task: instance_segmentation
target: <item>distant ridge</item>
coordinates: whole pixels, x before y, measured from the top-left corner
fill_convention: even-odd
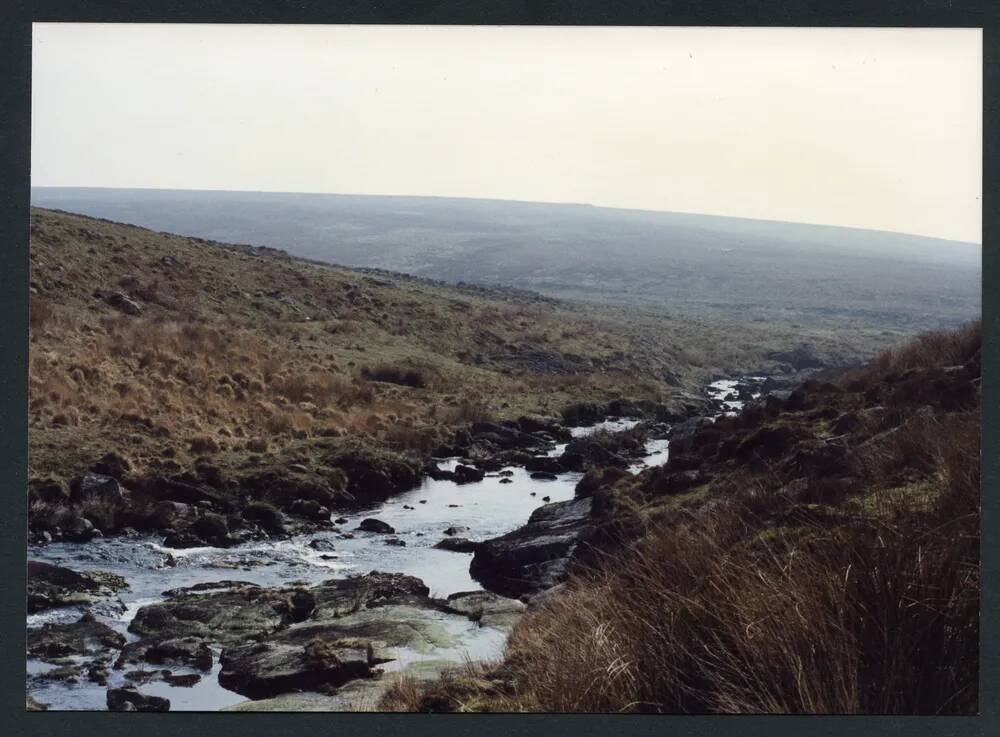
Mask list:
[[[973,318],[979,313],[981,248],[976,244],[882,231],[706,215],[611,208],[572,203],[544,203],[466,198],[181,190],[38,187],[32,189],[32,203],[191,236],[281,248],[299,256],[352,266],[381,268],[450,281],[515,286],[554,296],[641,305],[647,308],[717,314],[744,320],[916,329],[944,327]]]

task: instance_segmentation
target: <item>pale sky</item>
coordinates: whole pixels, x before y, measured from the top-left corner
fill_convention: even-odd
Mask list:
[[[32,183],[36,186],[97,186],[455,196],[557,202],[725,215],[881,229],[981,242],[982,37],[979,29],[795,29],[35,24],[33,39]]]

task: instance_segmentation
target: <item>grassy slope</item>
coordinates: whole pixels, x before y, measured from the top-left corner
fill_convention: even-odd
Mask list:
[[[351,270],[292,258],[280,251],[219,244],[71,214],[35,209],[31,229],[32,303],[30,361],[31,473],[73,475],[111,449],[128,455],[139,472],[150,467],[184,468],[206,452],[219,464],[240,465],[250,445],[279,454],[307,456],[310,439],[340,437],[399,451],[426,451],[450,428],[481,417],[511,418],[526,413],[553,414],[569,403],[622,397],[670,402],[683,390],[695,388],[711,375],[758,368],[765,353],[810,341],[827,361],[852,361],[891,338],[875,332],[801,334],[781,328],[731,328],[690,320],[558,301],[520,293],[449,286],[398,275]],[[422,388],[367,380],[363,371],[384,366],[415,372]],[[122,291],[142,304],[141,316],[126,315],[107,304],[108,295]]]
[[[706,427],[689,439],[672,441],[670,463],[594,493],[597,529],[577,577],[524,618],[514,630],[501,665],[454,673],[430,687],[403,680],[390,693],[385,706],[402,710],[790,713],[977,713],[979,650],[979,326],[948,334],[931,334],[831,384],[812,383],[781,407],[758,408]]]

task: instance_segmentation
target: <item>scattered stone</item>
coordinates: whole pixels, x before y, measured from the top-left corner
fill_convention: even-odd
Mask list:
[[[470,466],[458,464],[453,472],[456,484],[463,484],[481,481],[485,478],[485,472],[479,469]]]
[[[107,692],[107,706],[110,711],[167,712],[170,706],[170,701],[165,698],[141,694],[137,689],[127,687],[110,689]]]
[[[381,534],[394,534],[395,530],[392,526],[380,520],[373,518],[367,518],[362,520],[357,529],[363,531]]]
[[[474,552],[478,546],[478,543],[463,537],[449,537],[443,539],[433,546],[439,549],[456,552]]]

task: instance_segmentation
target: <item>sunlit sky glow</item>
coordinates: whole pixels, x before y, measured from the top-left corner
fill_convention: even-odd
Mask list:
[[[32,183],[37,186],[100,186],[458,196],[591,204],[864,227],[972,241],[981,241],[982,45],[979,29],[784,29],[36,24],[34,28]]]

